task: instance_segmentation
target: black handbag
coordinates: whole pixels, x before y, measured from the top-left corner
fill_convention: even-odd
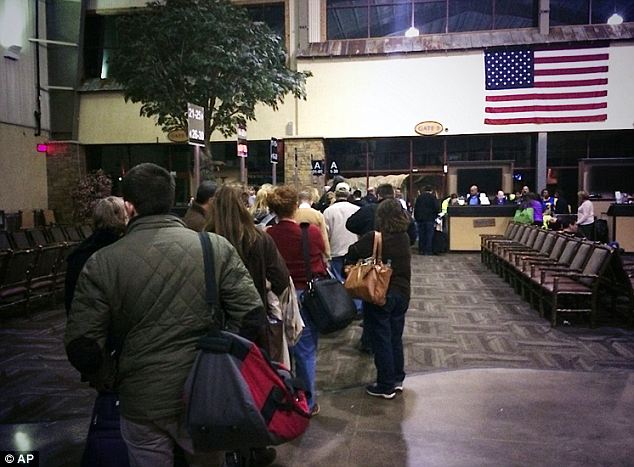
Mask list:
[[[328,334],[347,327],[353,320],[356,314],[356,308],[352,299],[339,280],[332,278],[313,278],[310,266],[308,243],[308,223],[301,223],[303,251],[307,281],[307,287],[301,297],[302,306],[308,313],[311,320],[321,334]]]

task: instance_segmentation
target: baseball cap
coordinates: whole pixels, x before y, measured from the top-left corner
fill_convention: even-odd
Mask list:
[[[339,193],[350,193],[350,188],[349,184],[345,183],[346,182],[342,182],[336,185],[336,189],[335,191]]]

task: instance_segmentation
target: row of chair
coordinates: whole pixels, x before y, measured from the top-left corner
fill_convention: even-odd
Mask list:
[[[26,249],[0,251],[0,311],[19,306],[27,307],[37,300],[54,297],[63,290],[66,271],[66,259],[75,246],[66,242]]]
[[[0,231],[0,251],[5,250],[21,250],[56,244],[67,243],[73,244],[78,243],[92,234],[92,227],[88,225],[72,226],[59,226],[19,230],[11,232],[7,231]]]
[[[630,305],[634,311],[634,295],[631,284],[616,280],[624,275],[624,269],[619,253],[611,247],[566,234],[542,229],[536,226],[510,223],[504,235],[498,236],[486,235],[481,237],[481,259],[485,265],[500,275],[515,288],[519,294],[537,308],[542,318],[549,312],[552,326],[556,326],[560,313],[579,313],[588,314],[592,326],[596,325],[600,298],[606,291],[614,295],[621,293],[627,295]]]

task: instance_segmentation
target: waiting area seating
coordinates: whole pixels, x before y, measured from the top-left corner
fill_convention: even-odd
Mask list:
[[[511,223],[503,235],[481,235],[481,260],[487,267],[501,276],[525,299],[538,310],[542,317],[549,316],[552,325],[556,326],[561,315],[572,314],[582,314],[588,317],[592,326],[596,326],[601,300],[610,299],[614,310],[618,300],[625,300],[630,320],[634,323],[634,264],[624,260],[620,251],[598,242],[592,242],[564,233],[545,230],[537,226]]]
[[[67,257],[77,244],[92,233],[92,228],[88,226],[67,226],[53,225],[46,227],[34,227],[12,231],[0,230],[0,312],[9,309],[21,308],[27,310],[32,304],[41,299],[52,299],[63,291],[65,279]]]

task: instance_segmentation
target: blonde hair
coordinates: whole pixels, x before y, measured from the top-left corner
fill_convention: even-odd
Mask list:
[[[95,207],[93,215],[93,221],[95,229],[111,230],[117,233],[123,233],[127,224],[128,219],[125,209],[123,197],[109,196],[98,201]]]
[[[585,191],[582,190],[577,193],[579,199],[585,200],[584,201],[589,199],[589,194]]]
[[[313,204],[318,203],[321,197],[317,188],[313,187],[312,186],[309,190],[311,196],[311,200]]]
[[[257,192],[255,201],[253,205],[248,211],[253,215],[263,212],[268,212],[269,207],[267,199],[269,195],[273,192],[274,186],[270,184],[263,184]]]

